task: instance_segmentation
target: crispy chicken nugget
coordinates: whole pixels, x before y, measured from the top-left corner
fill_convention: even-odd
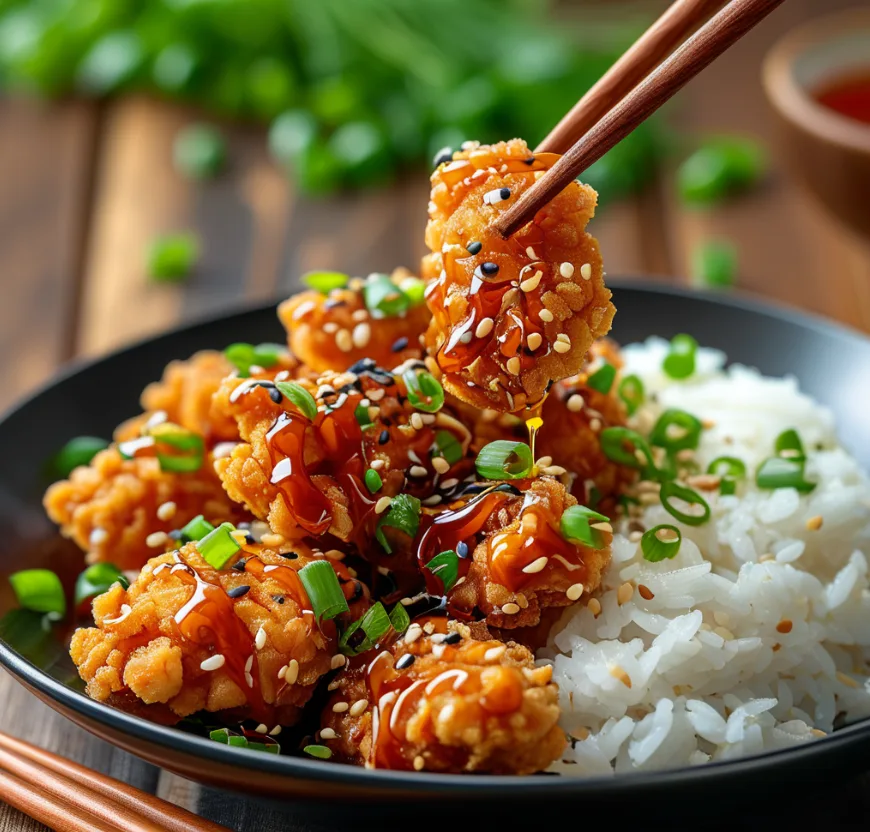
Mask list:
[[[540,621],[542,610],[570,605],[596,589],[610,560],[611,533],[602,529],[602,549],[593,549],[565,539],[560,532],[560,521],[565,510],[577,503],[560,482],[549,476],[506,483],[484,483],[467,487],[465,494],[446,510],[425,519],[427,526],[420,540],[417,553],[430,595],[440,595],[444,589],[442,579],[426,565],[441,552],[452,551],[458,555],[458,579],[447,595],[447,608],[455,618],[469,620],[484,614],[488,626],[501,629],[535,626]]]
[[[535,667],[532,654],[518,644],[472,638],[468,628],[459,624],[451,633],[427,634],[414,623],[405,635],[377,654],[374,650],[353,659],[330,686],[334,691],[323,712],[320,738],[340,761],[368,767],[458,773],[528,774],[545,769],[561,755],[567,740],[558,725],[559,712],[557,688],[551,681],[552,667]]]
[[[178,550],[151,559],[127,591],[118,583],[93,601],[94,627],[78,629],[72,639],[70,652],[91,697],[170,722],[199,711],[222,712],[237,720],[252,718],[270,727],[295,723],[321,676],[328,672],[335,649],[335,624],[329,620],[318,625],[297,570],[314,559],[309,549],[296,546],[291,556],[257,545],[246,546],[233,567],[216,571],[200,555],[194,542]]]
[[[291,297],[279,306],[278,315],[286,330],[290,348],[306,365],[319,372],[330,370],[343,371],[359,360],[369,358],[382,367],[394,367],[410,359],[420,359],[423,353],[421,338],[431,317],[422,297],[422,282],[405,269],[397,269],[390,275],[374,274],[365,279],[354,278],[346,286],[334,289],[325,294],[317,291],[305,291]],[[414,297],[400,287],[410,289],[409,280],[417,293]],[[395,290],[390,294],[390,283]]]
[[[423,271],[440,275],[427,288],[427,302],[433,317],[426,334],[426,347],[442,369],[445,389],[476,407],[515,413],[540,402],[550,383],[577,373],[593,340],[608,332],[615,310],[603,281],[603,268],[597,241],[584,229],[594,213],[597,196],[591,188],[574,181],[513,236],[504,240],[492,226],[495,220],[559,158],[554,154],[533,154],[521,139],[489,146],[473,146],[454,154],[453,161],[441,164],[433,174],[426,242],[432,253]]]

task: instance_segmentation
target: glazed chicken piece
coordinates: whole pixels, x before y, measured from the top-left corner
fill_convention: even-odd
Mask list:
[[[93,601],[95,627],[78,629],[71,642],[71,655],[91,697],[168,723],[204,709],[237,720],[252,718],[269,727],[294,724],[323,674],[329,671],[336,648],[336,629],[334,621],[317,622],[297,571],[315,559],[310,549],[296,545],[291,553],[250,544],[241,549],[234,565],[216,571],[200,556],[195,542],[150,560],[127,591],[118,583]]]
[[[249,380],[227,379],[216,397],[216,406],[237,419],[243,441],[228,458],[218,459],[214,465],[229,495],[287,539],[327,534],[354,545],[363,558],[395,570],[416,570],[406,524],[397,524],[388,519],[401,502],[411,511],[414,531],[421,501],[429,506],[441,499],[437,492],[445,483],[452,488],[473,466],[466,453],[470,439],[467,429],[440,406],[441,389],[420,362],[409,362],[394,375],[363,359],[344,373],[325,372],[315,384],[299,381],[311,396],[310,407],[318,406],[316,412],[307,414],[271,384]]]
[[[433,317],[426,334],[426,346],[442,371],[445,390],[477,407],[517,413],[540,402],[551,383],[578,373],[593,340],[607,334],[615,311],[603,281],[603,268],[597,241],[584,230],[594,213],[597,196],[590,187],[574,182],[539,211],[532,221],[506,240],[492,227],[495,220],[559,158],[554,154],[533,154],[521,139],[489,146],[470,145],[439,166],[433,174],[426,242],[432,253],[427,258],[423,273],[439,275],[427,288],[427,302]]]
[[[422,298],[423,282],[404,269],[397,269],[392,275],[374,274],[365,279],[354,278],[345,286],[324,293],[312,290],[294,295],[279,306],[278,314],[287,332],[288,343],[292,352],[315,371],[343,371],[361,359],[370,358],[381,367],[392,368],[411,359],[420,359],[423,354],[421,339],[431,316]],[[403,286],[413,293],[404,292]]]
[[[443,619],[437,622],[442,632],[430,635],[417,623],[380,653],[375,650],[354,658],[329,686],[334,690],[322,714],[320,739],[340,761],[375,768],[457,773],[529,774],[546,769],[562,753],[566,740],[557,724],[559,713],[557,686],[551,682],[552,667],[535,667],[532,654],[518,644],[472,638],[468,627],[457,625],[448,635]]]
[[[571,605],[595,591],[610,560],[611,532],[602,529],[602,549],[593,549],[565,539],[560,532],[560,521],[565,510],[577,503],[560,482],[549,476],[502,483],[482,483],[468,486],[461,497],[445,510],[424,520],[425,526],[417,550],[418,562],[426,579],[428,594],[439,597],[443,591],[443,581],[425,565],[442,552],[451,551],[458,555],[458,579],[447,595],[447,609],[452,616],[461,620],[470,620],[483,614],[489,627],[503,630],[536,626],[544,609]]]

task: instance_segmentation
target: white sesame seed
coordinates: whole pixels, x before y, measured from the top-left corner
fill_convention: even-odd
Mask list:
[[[581,271],[581,277],[585,280],[589,280],[592,275],[592,267],[590,263],[586,263],[581,266],[580,273]]]
[[[246,671],[245,675],[245,679],[246,683],[249,688],[253,688],[253,677],[251,673]]]
[[[566,595],[570,601],[575,601],[580,598],[584,590],[584,585],[581,583],[576,583],[569,587],[566,593]]]
[[[327,685],[327,691],[334,691],[339,688],[341,683],[339,679],[335,679]]]
[[[281,535],[272,532],[268,532],[260,535],[260,542],[264,545],[270,547],[279,547],[285,542],[285,538]]]
[[[371,326],[367,323],[363,322],[358,324],[353,328],[352,339],[353,345],[358,348],[363,348],[368,345],[371,337]]]
[[[344,552],[336,549],[329,549],[324,554],[327,559],[333,561],[340,561],[344,560],[346,556]]]
[[[423,631],[428,635],[432,635],[435,631],[435,626],[433,622],[429,621],[423,627]]]
[[[554,316],[552,312],[545,308],[540,311],[539,316],[542,321],[547,322],[551,322],[554,320]]]
[[[323,325],[323,330],[328,333],[335,333],[338,329],[338,324],[334,322],[330,321]]]
[[[288,664],[284,676],[284,680],[286,683],[291,685],[296,683],[299,673],[299,663],[296,659],[292,659]]]
[[[412,644],[423,635],[423,629],[417,624],[412,624],[408,629],[403,640],[407,644]]]
[[[432,654],[436,659],[440,659],[443,655],[447,648],[447,646],[443,644],[434,644],[431,649],[432,649]]]
[[[485,661],[494,661],[501,657],[505,653],[507,649],[505,645],[500,645],[486,650],[483,657]]]
[[[332,657],[330,665],[332,669],[337,669],[345,665],[346,659],[344,655],[339,653]]]
[[[413,764],[414,770],[419,771],[423,770],[425,766],[425,760],[421,755],[417,755],[413,760]]]
[[[567,342],[562,340],[558,340],[553,344],[553,348],[555,352],[562,354],[569,352],[571,348],[570,342]]]
[[[409,421],[412,426],[416,430],[422,430],[424,426],[422,419],[421,414],[417,412],[413,412],[411,416]]]
[[[537,270],[533,276],[525,280],[520,283],[520,290],[527,293],[536,290],[543,276],[541,271]]]
[[[548,558],[546,556],[542,556],[533,561],[522,569],[523,572],[527,574],[534,574],[542,571],[546,566],[548,562]]]
[[[360,715],[365,712],[369,705],[368,701],[364,699],[360,699],[355,702],[350,708],[349,714],[355,717]]]
[[[108,531],[102,528],[95,528],[90,534],[89,541],[91,545],[98,545],[104,542],[108,539],[109,535]]]
[[[375,505],[375,514],[381,514],[385,511],[390,507],[392,501],[390,497],[386,496],[379,498]]]
[[[442,489],[449,490],[456,486],[459,482],[458,478],[450,478],[442,481],[441,484]]]
[[[254,657],[252,653],[248,658],[246,662],[245,668],[245,672],[250,672],[252,668]]]
[[[335,335],[335,342],[339,349],[344,352],[349,352],[354,348],[353,339],[350,331],[346,329],[340,329]]]
[[[381,400],[384,396],[386,392],[384,389],[376,389],[368,391],[368,397],[372,402],[376,402]]]
[[[409,470],[410,476],[415,477],[423,477],[427,475],[428,471],[424,467],[417,465],[413,465]]]
[[[432,464],[437,473],[442,474],[446,473],[450,470],[450,465],[446,459],[442,457],[432,457]]]
[[[268,733],[268,727],[266,724],[260,723],[255,729],[256,733],[264,734]]]
[[[569,262],[564,262],[560,264],[559,271],[561,276],[565,278],[569,278],[573,276],[574,272],[574,266]]]
[[[536,467],[543,468],[549,467],[553,463],[552,456],[546,455],[539,458],[535,463]]]
[[[277,674],[278,679],[282,680],[285,678],[288,667],[287,665],[283,665],[279,670]]]
[[[538,259],[535,251],[531,245],[526,248],[526,253],[529,258],[533,260]]]
[[[383,459],[375,459],[370,462],[369,467],[374,470],[379,470],[383,468],[385,463]]]
[[[162,531],[150,533],[146,538],[146,545],[150,548],[158,548],[164,545],[169,539],[168,535]]]
[[[256,634],[255,641],[255,645],[258,650],[262,650],[266,643],[267,639],[267,634],[264,628],[261,626],[258,630]]]
[[[566,405],[569,411],[576,413],[582,411],[585,405],[585,401],[581,395],[575,393],[570,396],[566,402]]]
[[[521,609],[518,604],[512,602],[502,605],[502,612],[508,615],[513,615],[518,613]]]
[[[371,422],[375,422],[380,415],[380,408],[377,406],[370,406],[367,410],[367,414]]]
[[[533,332],[528,335],[527,340],[527,344],[529,349],[533,351],[537,349],[542,343],[543,339],[542,335],[539,333]]]
[[[332,740],[337,738],[337,733],[331,728],[327,727],[320,730],[321,739],[328,740]]]
[[[566,473],[566,469],[564,467],[555,465],[551,465],[546,468],[543,473],[550,476],[556,477],[564,475]]]
[[[268,732],[270,736],[277,736],[281,733],[282,729],[282,725],[276,725]]]
[[[609,533],[613,533],[613,529],[611,524],[607,522],[601,522],[599,523],[591,524],[590,526],[591,528]]]
[[[349,704],[346,702],[336,702],[332,707],[332,711],[336,713],[343,713],[349,710]]]
[[[156,513],[159,520],[166,521],[172,518],[176,514],[177,506],[174,501],[168,501],[163,503],[157,508]]]
[[[205,671],[214,671],[224,666],[226,660],[224,655],[220,654],[214,654],[200,663],[200,668]]]
[[[487,336],[492,330],[494,326],[494,320],[489,317],[484,317],[478,324],[475,331],[476,337],[482,338]]]

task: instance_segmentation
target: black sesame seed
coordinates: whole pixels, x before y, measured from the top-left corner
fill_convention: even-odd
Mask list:
[[[276,403],[281,403],[283,398],[283,394],[277,388],[269,389],[269,395],[272,401]]]
[[[370,358],[363,358],[356,362],[348,368],[348,372],[358,375],[371,369],[376,366],[374,360]]]
[[[272,389],[276,387],[275,382],[270,380],[257,380],[250,386],[255,387],[260,387],[268,389]]]
[[[480,267],[483,274],[488,276],[492,276],[498,273],[499,267],[496,263],[490,262],[484,262]]]
[[[506,200],[510,197],[511,193],[509,188],[501,188],[499,193],[501,200]]]
[[[280,553],[281,557],[289,560],[293,560],[298,559],[299,555],[295,552],[292,551],[288,552]]]
[[[433,166],[436,168],[442,164],[452,161],[453,155],[453,150],[449,147],[443,147],[433,156]]]
[[[410,653],[406,653],[399,658],[396,662],[394,666],[397,669],[402,670],[406,669],[410,667],[414,664],[415,660],[415,656]]]
[[[531,156],[527,158],[521,161],[529,166],[535,162],[535,156]]]
[[[235,563],[232,567],[233,570],[241,572],[244,572],[246,567],[246,559],[243,558]]]
[[[456,553],[458,557],[462,558],[466,558],[468,555],[468,545],[464,541],[460,541],[456,546]]]
[[[466,246],[467,250],[470,254],[475,255],[481,251],[482,247],[482,243],[478,241],[475,241],[470,243]]]
[[[451,645],[460,642],[462,637],[459,632],[452,632],[443,639],[442,644],[447,644]]]
[[[390,434],[388,430],[383,430],[380,434],[378,439],[379,445],[383,445],[390,441]]]
[[[403,336],[398,339],[393,343],[391,347],[391,351],[395,353],[404,350],[408,345],[408,338]]]
[[[285,599],[283,595],[277,594],[279,595],[273,595],[271,596],[273,600],[274,601],[279,604],[283,604],[285,603]]]
[[[227,595],[231,598],[239,598],[247,594],[251,587],[248,585],[242,585],[232,589],[227,592]]]

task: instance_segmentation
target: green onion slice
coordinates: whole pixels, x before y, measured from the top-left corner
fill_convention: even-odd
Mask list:
[[[794,488],[803,493],[810,493],[817,485],[805,479],[805,460],[784,458],[779,456],[768,458],[762,462],[756,473],[756,483],[759,488],[767,489]]]
[[[618,395],[625,405],[629,416],[632,415],[643,403],[645,399],[645,388],[641,379],[636,375],[632,374],[625,377],[621,380],[618,389]]]
[[[9,575],[9,581],[21,607],[40,613],[48,613],[62,618],[66,611],[66,601],[63,588],[59,578],[52,570],[38,568],[20,571]]]
[[[785,458],[798,462],[805,461],[806,457],[802,440],[797,431],[793,429],[788,429],[778,435],[775,441],[775,449],[776,455]]]
[[[560,521],[560,530],[563,537],[568,540],[578,542],[587,547],[595,549],[604,549],[606,545],[602,532],[591,527],[591,523],[609,523],[608,517],[582,505],[574,505],[565,510]]]
[[[180,530],[182,538],[185,542],[200,540],[213,531],[215,527],[210,523],[204,519],[203,515],[197,515]]]
[[[415,537],[419,529],[421,500],[406,494],[399,494],[392,498],[389,509],[383,514],[378,522],[376,537],[387,554],[392,554],[392,549],[383,531],[384,527],[390,527],[398,529],[406,534],[411,538]]]
[[[271,738],[264,738],[264,742],[253,741],[242,735],[224,728],[214,730],[210,731],[209,736],[211,740],[234,747],[242,748],[276,754],[280,754],[280,744],[275,740]]]
[[[97,453],[109,447],[109,442],[101,438],[86,436],[81,436],[72,439],[63,446],[53,459],[53,472],[61,478],[67,478],[75,468],[88,465]]]
[[[328,561],[315,561],[308,564],[298,571],[298,575],[304,586],[311,602],[317,620],[331,619],[350,610],[334,570]]]
[[[168,454],[158,450],[156,454],[162,470],[177,473],[189,473],[197,471],[201,468],[204,460],[205,450],[203,437],[176,424],[168,422],[163,422],[149,429],[148,434],[157,442],[170,447],[180,452],[179,454]]]
[[[737,481],[743,479],[746,475],[746,466],[739,458],[727,456],[720,456],[713,460],[709,465],[706,472],[720,477],[720,494],[725,495],[730,495],[736,493],[736,489]]]
[[[104,593],[116,582],[120,583],[124,589],[129,588],[129,582],[120,569],[113,564],[105,562],[100,562],[92,565],[79,574],[75,587],[75,602],[76,606],[91,598]]]
[[[375,602],[363,616],[349,626],[342,635],[339,641],[339,648],[345,655],[354,655],[365,652],[375,646],[382,637],[389,632],[392,626],[391,620],[381,602]],[[364,634],[362,641],[355,645],[350,645],[350,639],[358,630],[362,630]]]
[[[412,307],[424,303],[426,283],[418,277],[412,276],[406,276],[399,281],[398,286],[407,297]]]
[[[515,479],[521,479],[529,477],[533,468],[533,462],[531,450],[528,444],[507,440],[496,440],[483,447],[479,453],[475,462],[477,472],[481,477],[492,480]]]
[[[197,548],[204,559],[214,568],[219,570],[224,568],[231,558],[240,550],[241,546],[231,534],[236,530],[231,523],[224,522],[198,541]]]
[[[364,479],[366,486],[371,493],[375,493],[382,487],[383,483],[381,476],[376,470],[370,468],[365,471]]]
[[[385,274],[373,273],[366,279],[364,290],[364,297],[366,306],[371,313],[380,313],[380,316],[393,317],[399,316],[405,313],[411,305],[408,295]]]
[[[403,373],[403,379],[407,388],[408,398],[414,408],[429,413],[435,413],[440,410],[444,403],[444,391],[439,381],[427,371],[420,371],[409,369]]]
[[[325,746],[317,744],[310,744],[303,747],[303,752],[317,759],[330,759],[332,756],[332,750]]]
[[[648,443],[639,433],[628,428],[616,426],[606,428],[600,432],[600,439],[602,451],[610,460],[631,468],[639,469],[644,468],[655,468],[652,452]],[[645,457],[645,461],[641,461],[638,457],[638,452]]]
[[[276,388],[305,416],[311,421],[315,420],[317,416],[317,403],[311,393],[298,383],[286,381],[276,382]]]
[[[456,552],[452,550],[448,550],[440,553],[431,559],[424,567],[441,580],[445,594],[449,593],[455,585],[458,578],[459,564],[459,558]]]
[[[605,395],[609,393],[611,389],[616,376],[616,368],[609,363],[605,362],[598,370],[588,377],[587,382],[587,386]]]
[[[366,430],[374,424],[369,417],[368,411],[368,407],[361,404],[358,404],[354,411],[356,419],[362,430]]]
[[[255,346],[248,343],[240,342],[229,345],[224,351],[224,355],[237,369],[240,377],[249,377],[252,365],[267,369],[277,364],[285,348],[280,344],[265,343]]]
[[[341,288],[347,285],[349,281],[349,276],[342,273],[330,271],[311,271],[302,276],[302,282],[310,288],[323,294],[327,294],[335,289]]]
[[[410,624],[410,618],[405,607],[401,603],[397,603],[390,612],[389,616],[391,625],[397,634],[401,634],[406,631]]]
[[[462,445],[454,434],[446,430],[440,430],[435,433],[433,456],[440,455],[451,465],[455,464],[461,460],[464,455]]]
[[[675,453],[681,450],[697,448],[702,429],[701,421],[688,412],[676,409],[668,409],[660,416],[652,430],[649,440],[650,444],[665,448],[670,453]]]
[[[680,530],[672,525],[662,524],[654,527],[645,532],[640,540],[644,559],[651,562],[657,562],[667,559],[672,559],[679,553],[682,537]],[[668,535],[663,539],[663,535]]]
[[[670,377],[674,379],[686,379],[695,372],[696,355],[698,343],[692,336],[685,334],[678,334],[671,340],[670,350],[663,363],[663,370]]]
[[[661,503],[666,510],[679,521],[692,526],[697,526],[707,522],[710,517],[710,507],[701,495],[692,489],[678,484],[672,481],[664,481],[661,486],[660,495]],[[702,510],[701,514],[690,514],[680,511],[671,503],[671,499],[678,499],[690,505],[699,506]]]

